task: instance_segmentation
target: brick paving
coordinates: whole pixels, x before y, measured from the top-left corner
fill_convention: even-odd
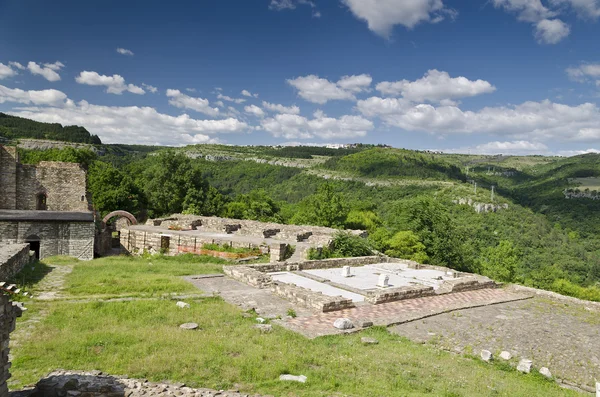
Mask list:
[[[350,319],[356,324],[362,321],[371,321],[375,325],[387,326],[404,323],[456,310],[482,306],[531,298],[531,294],[513,292],[498,288],[499,289],[484,289],[446,294],[436,296],[412,299],[375,305],[365,304],[349,309],[327,313],[323,313],[281,321],[280,324],[289,329],[303,334],[309,338],[346,332],[333,328],[333,323],[336,319],[345,317]],[[356,328],[349,332],[360,330]]]

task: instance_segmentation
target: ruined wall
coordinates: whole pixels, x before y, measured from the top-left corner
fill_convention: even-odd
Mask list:
[[[93,260],[95,226],[93,222],[71,222],[49,221],[42,222],[34,221],[0,221],[0,244],[8,244],[25,243],[27,239],[34,236],[40,239],[40,259],[50,256],[59,255],[63,255],[72,256],[84,260]]]
[[[17,209],[24,210],[37,210],[37,198],[39,194],[46,194],[46,210],[53,211],[89,211],[90,207],[87,196],[86,172],[79,164],[59,162],[40,162],[37,166],[29,165],[18,165],[17,174]]]
[[[0,209],[16,209],[17,186],[16,181],[18,156],[16,147],[9,147],[0,145]]]
[[[8,296],[0,294],[0,397],[8,397],[9,393],[7,381],[11,376],[9,372],[10,365],[9,358],[9,335],[15,328],[16,322],[16,318],[21,315],[21,310],[11,302]]]
[[[6,281],[20,271],[25,265],[29,263],[31,259],[29,253],[29,244],[11,244],[13,245],[0,246],[0,281]]]

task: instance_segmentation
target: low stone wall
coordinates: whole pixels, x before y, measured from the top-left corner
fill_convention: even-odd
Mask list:
[[[255,269],[264,273],[287,271],[294,271],[318,269],[340,268],[344,266],[362,266],[370,264],[390,262],[390,258],[381,256],[364,256],[366,257],[343,258],[336,258],[320,260],[314,260],[294,262],[281,262],[265,264],[260,264],[250,265]]]
[[[418,298],[436,295],[433,287],[421,286],[419,287],[408,287],[392,288],[379,291],[369,292],[365,298],[366,301],[372,304],[378,304],[402,300]]]
[[[6,281],[20,271],[26,264],[30,263],[31,259],[29,252],[29,244],[12,244],[10,245],[0,246],[0,281]]]
[[[226,275],[234,279],[255,287],[260,288],[266,288],[270,286],[273,282],[272,277],[264,273],[254,269],[249,266],[224,266],[223,270]]]
[[[274,282],[271,286],[271,291],[285,299],[309,308],[322,312],[327,312],[341,310],[354,307],[355,306],[351,299],[345,298],[338,296],[334,297],[325,295],[319,292],[314,291],[291,284],[278,282]]]
[[[8,397],[9,393],[7,381],[11,376],[9,370],[11,365],[9,361],[9,335],[15,328],[16,318],[21,316],[21,309],[12,303],[8,296],[0,294],[0,397]]]

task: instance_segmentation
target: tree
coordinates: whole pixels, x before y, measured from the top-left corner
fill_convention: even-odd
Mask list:
[[[129,176],[110,164],[96,161],[89,167],[88,174],[88,189],[91,193],[94,206],[103,216],[115,210],[124,210],[136,215],[140,214],[141,207],[146,203],[142,193]]]
[[[484,249],[481,255],[481,266],[484,274],[496,280],[504,282],[510,282],[515,280],[516,270],[519,264],[519,256],[512,242],[505,240],[501,240],[497,246],[491,247]]]
[[[363,211],[354,209],[350,211],[347,216],[345,222],[345,227],[352,229],[366,230],[372,232],[376,229],[381,225],[381,221],[375,213],[371,211]]]
[[[391,256],[400,258],[413,260],[420,263],[426,263],[429,259],[427,254],[425,245],[420,240],[418,236],[413,231],[400,231],[393,235],[393,237],[388,242],[389,249],[385,250],[385,254]]]
[[[280,222],[281,218],[279,213],[280,209],[279,205],[262,189],[252,191],[248,194],[243,194],[238,196],[235,201],[228,203],[225,208],[225,216],[233,218],[257,220],[265,222]]]

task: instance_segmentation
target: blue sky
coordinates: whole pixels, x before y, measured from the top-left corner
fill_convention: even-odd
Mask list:
[[[64,0],[0,0],[0,111],[41,121],[83,125],[107,143],[128,143],[177,145],[214,142],[237,144],[330,143],[385,143],[397,147],[478,153],[547,154],[568,155],[600,149],[600,44],[600,0],[291,0],[117,1],[87,2]]]

